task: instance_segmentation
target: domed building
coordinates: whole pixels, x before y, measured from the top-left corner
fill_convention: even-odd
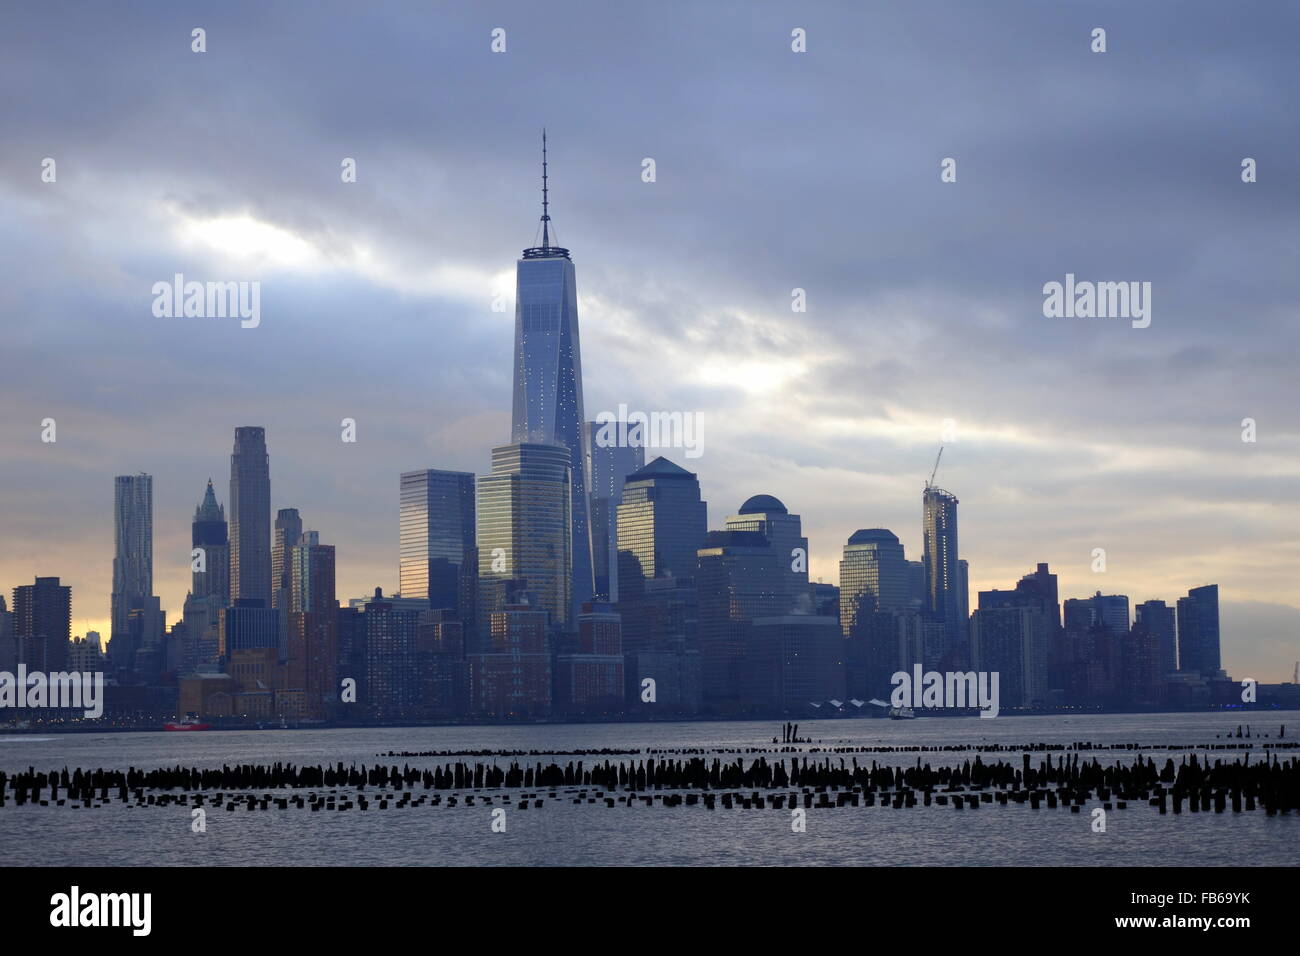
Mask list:
[[[748,531],[762,533],[775,551],[783,571],[787,611],[811,612],[812,606],[808,574],[808,540],[802,533],[800,516],[790,514],[786,506],[776,497],[768,494],[757,494],[747,499],[741,506],[737,514],[726,518],[725,527],[727,531]]]

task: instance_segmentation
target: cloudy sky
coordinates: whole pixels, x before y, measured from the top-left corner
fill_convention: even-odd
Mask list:
[[[667,455],[699,473],[714,528],[751,493],[775,493],[804,518],[814,577],[834,582],[842,542],[858,527],[888,526],[920,558],[921,496],[947,418],[955,427],[937,481],[960,497],[960,543],[975,590],[1008,586],[1042,560],[1061,575],[1062,597],[1108,592],[1172,601],[1195,585],[1221,584],[1225,665],[1235,677],[1286,680],[1300,652],[1300,383],[1298,10],[1274,3],[1132,3],[433,3],[8,3],[0,17],[0,312],[5,320],[0,382],[0,588],[55,574],[74,587],[74,633],[108,628],[114,474],[154,474],[155,588],[175,621],[188,583],[189,520],[210,475],[225,503],[234,427],[264,424],[271,454],[273,508],[293,507],[338,550],[340,598],[396,588],[398,473],[424,466],[487,472],[490,446],[508,441],[514,260],[537,236],[540,128],[550,130],[552,217],[577,266],[587,417],[618,407],[696,412],[704,419],[702,458]],[[261,282],[261,323],[153,316],[151,287],[180,271],[189,279]],[[1152,322],[1043,317],[1043,285],[1070,273],[1082,280],[1151,282]],[[358,442],[340,442],[342,418],[357,420]],[[1257,160],[1258,182],[1242,183],[1242,158]],[[357,182],[340,181],[343,158],[357,160]],[[807,53],[791,52],[793,29],[806,29]],[[57,442],[40,441],[44,418],[57,420]],[[956,159],[957,182],[940,182],[945,157]],[[791,311],[793,288],[806,289],[807,312]],[[206,30],[206,53],[191,52],[193,28]],[[1092,571],[1092,549],[1106,548],[1106,573]],[[1106,29],[1106,53],[1091,52],[1095,27]],[[1255,419],[1258,441],[1242,442],[1244,418]],[[56,160],[56,182],[41,181],[44,158]],[[505,30],[506,52],[491,52],[493,29]],[[655,160],[656,181],[642,181],[643,159]]]

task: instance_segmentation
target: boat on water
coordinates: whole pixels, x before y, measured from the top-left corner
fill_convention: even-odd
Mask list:
[[[894,720],[915,719],[915,714],[912,708],[905,706],[901,707],[891,707],[888,714],[889,718]]]
[[[192,716],[189,716],[179,721],[165,723],[162,728],[166,731],[206,731],[212,729],[210,724],[200,722]]]

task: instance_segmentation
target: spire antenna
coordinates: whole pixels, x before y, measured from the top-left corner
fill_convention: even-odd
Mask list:
[[[541,218],[543,226],[543,239],[542,248],[545,250],[549,249],[549,230],[548,226],[550,219],[548,211],[548,175],[546,131],[543,127],[542,138],[543,168],[543,214]]]
[[[540,245],[523,249],[523,259],[552,259],[557,258],[570,259],[569,250],[556,245],[551,245],[549,205],[549,176],[547,132],[545,126],[542,131],[542,211],[541,220],[542,232]]]

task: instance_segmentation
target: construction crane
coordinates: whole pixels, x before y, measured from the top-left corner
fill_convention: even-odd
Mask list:
[[[933,486],[934,478],[942,455],[943,445],[941,445],[930,477],[926,482],[926,488],[928,489]]]

